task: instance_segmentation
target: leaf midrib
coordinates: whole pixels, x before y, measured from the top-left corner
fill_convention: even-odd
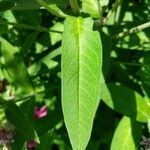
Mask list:
[[[80,84],[79,80],[80,82],[80,43],[81,45],[80,40],[80,18],[78,18],[77,21],[77,27],[78,31],[77,29],[78,41],[78,89],[77,87],[78,91],[78,137],[77,135],[78,139],[78,150],[79,150],[80,144],[80,126],[79,128],[80,122],[80,98],[79,97],[80,93],[79,95],[80,89],[79,91]]]

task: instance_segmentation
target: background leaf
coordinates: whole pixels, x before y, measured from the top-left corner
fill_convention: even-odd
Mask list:
[[[104,102],[110,107],[123,115],[127,115],[127,116],[142,122],[147,122],[150,117],[150,106],[148,105],[146,100],[140,95],[136,92],[128,88],[122,86],[118,86],[114,84],[108,84],[107,87],[103,84],[101,92],[101,97]]]
[[[35,132],[34,128],[26,116],[16,104],[12,102],[8,102],[8,106],[6,106],[6,108],[5,112],[8,119],[15,127],[15,128],[21,135],[22,136],[27,140],[33,140],[33,139],[38,142],[39,142],[39,141],[36,131]]]
[[[16,4],[13,2],[9,1],[5,0],[7,1],[0,1],[0,11],[4,11],[8,10],[14,6]]]
[[[99,17],[99,13],[98,2],[97,0],[81,0],[82,2],[82,11],[85,13],[87,13],[91,15],[92,17],[97,18]]]
[[[5,65],[11,80],[10,82],[12,82],[17,89],[17,91],[20,95],[20,93],[25,94],[29,94],[34,92],[34,90],[29,77],[26,67],[20,54],[18,48],[14,47],[4,39],[1,38],[0,41],[1,47],[1,51],[5,61]]]
[[[143,56],[143,64],[141,68],[138,73],[139,77],[140,76],[142,83],[143,90],[145,94],[149,99],[150,97],[150,89],[149,91],[150,87],[150,51],[146,52],[145,52]]]
[[[40,7],[40,6],[36,0],[8,0],[15,3],[16,3],[16,5],[13,9],[21,10],[22,9],[36,9]],[[62,7],[69,2],[67,1],[69,0],[62,0],[64,1],[56,0],[43,0],[49,4],[56,4],[60,7]]]
[[[139,123],[132,120],[127,117],[123,117],[119,124],[118,125],[114,135],[113,138],[111,145],[111,150],[119,150],[117,149],[124,150],[136,150],[139,144],[139,141],[141,133],[141,125]]]

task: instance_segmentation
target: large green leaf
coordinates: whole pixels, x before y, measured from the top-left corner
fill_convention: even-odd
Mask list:
[[[16,88],[17,94],[21,94],[19,93],[25,94],[29,94],[34,92],[34,90],[31,83],[26,67],[21,56],[17,47],[13,47],[10,43],[5,40],[6,39],[1,38],[0,41],[1,46],[0,46],[2,54],[4,58],[6,70],[7,70],[9,75],[11,79],[11,81]]]
[[[15,127],[15,128],[21,135],[22,136],[26,139],[29,140],[35,139],[35,141],[39,142],[39,141],[36,131],[34,129],[33,125],[32,125],[27,117],[18,106],[14,103],[10,101],[7,106],[5,112],[8,119]]]
[[[68,131],[72,146],[74,150],[84,150],[89,140],[92,128],[94,116],[99,102],[100,83],[102,62],[102,49],[100,36],[98,32],[93,30],[93,22],[91,18],[84,19],[80,17],[79,18],[68,16],[65,22],[65,27],[63,36],[62,47],[62,103],[65,122]]]
[[[142,129],[140,124],[134,121],[127,117],[123,117],[123,118],[120,122],[117,128],[113,137],[113,139],[111,145],[111,150],[136,150],[137,146],[139,143],[141,133],[141,129]]]
[[[100,94],[103,101],[110,107],[123,115],[125,115],[132,118],[137,120],[138,121],[143,122],[147,122],[150,117],[150,106],[148,105],[146,100],[140,95],[136,92],[131,89],[127,88],[128,87],[119,86],[114,84],[110,84],[106,87],[104,83],[101,90],[101,94]]]

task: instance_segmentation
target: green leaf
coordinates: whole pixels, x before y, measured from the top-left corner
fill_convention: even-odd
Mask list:
[[[51,44],[54,45],[55,44],[61,40],[62,40],[62,34],[60,33],[54,32],[50,32],[51,40]],[[54,24],[50,29],[51,30],[55,30],[59,32],[63,32],[64,25],[62,23],[58,22]]]
[[[5,61],[5,66],[11,79],[13,83],[16,87],[17,88],[17,92],[20,93],[29,94],[34,92],[29,76],[25,65],[21,56],[17,47],[14,47],[4,39],[1,38],[0,40],[1,46],[1,51]]]
[[[35,0],[42,6],[46,8],[44,9],[46,9],[51,13],[54,15],[59,16],[57,17],[62,17],[63,18],[67,16],[63,13],[64,12],[60,10],[62,9],[58,9],[60,8],[55,4],[49,4],[49,5],[43,0]]]
[[[5,118],[5,112],[3,108],[0,108],[0,119],[1,125],[4,120]]]
[[[150,51],[148,51],[144,53],[142,66],[138,73],[138,74],[140,77],[142,82],[142,86],[144,93],[147,97],[149,97],[150,100],[150,89],[149,91],[150,87]]]
[[[53,138],[51,134],[49,133],[45,133],[47,134],[42,135],[40,138],[41,143],[38,145],[37,145],[36,149],[39,150],[47,150],[52,149]]]
[[[106,45],[103,47],[103,64],[102,68],[103,72],[103,76],[106,78],[109,72],[110,66],[110,56],[112,48],[112,43],[111,39],[108,35],[103,32],[101,32],[102,41],[102,45]]]
[[[95,18],[99,18],[99,12],[98,1],[96,0],[81,0],[82,2],[82,12],[90,14],[91,16]]]
[[[52,5],[48,5],[50,10],[52,10],[50,12],[54,15],[59,16],[57,17],[62,17],[62,18],[66,17],[66,13],[65,15],[64,12],[60,9],[59,8],[56,4],[50,4]]]
[[[49,60],[49,61],[45,59],[42,60],[42,62],[49,68],[47,69],[52,69],[56,67],[57,65],[58,67],[58,62],[53,60]]]
[[[147,123],[148,132],[150,133],[150,118]]]
[[[10,122],[14,125],[16,129],[22,136],[28,140],[32,140],[33,139],[38,142],[39,142],[39,141],[36,131],[35,132],[34,128],[27,117],[18,106],[14,103],[10,101],[9,101],[5,111],[7,117]]]
[[[129,35],[120,40],[118,40],[116,46],[119,48],[134,50],[136,49],[137,50],[142,51],[144,48],[144,51],[149,51],[150,44],[149,40],[149,36],[146,36],[150,34],[150,31],[149,30],[145,32],[140,31],[142,32],[131,34]]]
[[[123,119],[122,119],[117,127],[117,128],[113,137],[113,139],[111,145],[111,150],[136,150],[137,146],[138,144],[139,146],[139,141],[141,133],[141,125],[138,123],[132,120],[127,117],[123,117]]]
[[[104,83],[101,90],[101,94],[100,94],[103,101],[110,107],[123,115],[125,115],[132,118],[137,120],[138,121],[143,122],[147,122],[150,117],[150,106],[148,105],[146,100],[140,95],[136,92],[131,89],[130,89],[126,87],[120,86],[113,84],[109,84],[108,83],[107,88]]]
[[[11,9],[14,5],[15,7],[15,3],[7,0],[3,1],[0,1],[0,12],[3,11],[4,11]]]
[[[93,30],[93,22],[91,18],[84,19],[80,17],[77,18],[69,16],[65,21],[63,38],[62,45],[62,104],[65,122],[69,135],[72,146],[74,150],[84,150],[86,147],[89,140],[92,128],[94,116],[99,102],[100,83],[102,64],[102,49],[100,36],[98,32]]]
[[[36,10],[30,9],[32,10],[23,10],[19,11],[18,16],[16,16],[17,21],[19,22],[20,20],[24,20],[25,22],[25,19],[27,24],[33,26],[31,27],[35,26],[33,27],[39,27],[41,23],[41,17],[39,11],[39,10],[34,9]],[[38,32],[37,30],[36,32]],[[29,18],[31,19],[28,19]]]
[[[11,146],[11,150],[22,150],[22,148],[26,140],[27,139],[21,136],[23,135],[18,132],[16,132],[14,138],[15,139]],[[21,137],[21,138],[20,139],[20,137]]]
[[[61,49],[59,48],[55,50],[50,53],[43,58],[42,59],[41,61],[48,67],[48,69],[56,68],[54,67],[58,66],[59,63],[56,61],[52,59],[56,57],[59,55],[60,55],[61,51]]]
[[[17,4],[15,6],[13,9],[36,9],[40,7],[40,6],[36,0],[8,0]],[[56,0],[44,0],[46,3],[51,4],[55,4],[59,6],[57,7],[64,7],[68,2],[68,0],[62,0],[64,1]]]
[[[99,0],[101,7],[105,7],[109,4],[109,0]]]
[[[22,52],[24,55],[28,55],[26,54],[28,53],[30,48],[31,48],[32,45],[35,41],[39,33],[37,32],[33,32],[27,35],[29,36],[26,37],[22,47]]]

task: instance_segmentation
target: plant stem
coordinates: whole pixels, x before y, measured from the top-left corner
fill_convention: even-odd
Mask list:
[[[143,65],[139,63],[135,63],[125,62],[117,62],[126,66],[141,66]]]
[[[142,31],[142,30],[150,27],[150,20],[149,22],[142,24],[138,26],[132,28],[127,31],[122,32],[113,37],[113,39],[117,39],[122,38],[130,34],[135,33]]]
[[[16,99],[14,99],[15,104],[17,102],[19,102],[30,99],[30,98],[38,95],[42,93],[44,91],[40,91],[40,92],[33,93],[20,98]]]
[[[77,0],[69,0],[71,7],[75,15],[76,13],[76,15],[79,14],[80,10],[79,12],[79,8]]]
[[[120,4],[122,0],[116,0],[116,1],[113,6],[113,8],[109,11],[107,15],[103,20],[103,25],[106,25],[108,20],[112,14],[118,7]]]
[[[125,66],[140,66],[138,67],[144,66],[144,64],[136,62],[125,62],[117,60],[115,59],[117,58],[112,58],[112,63],[117,64],[121,64]]]
[[[41,32],[51,32],[62,33],[62,32],[55,30],[51,30],[44,27],[39,26],[37,27],[31,26],[29,25],[16,23],[4,21],[5,20],[0,20],[0,25],[11,25],[18,28],[29,30],[33,30]]]
[[[98,4],[99,16],[99,24],[102,25],[103,23],[102,12],[102,8],[100,2],[100,0],[98,0]]]
[[[28,100],[32,97],[37,96],[34,94],[30,94],[32,95],[28,95],[24,97],[18,99],[14,99],[14,101],[15,103],[23,101]]]
[[[39,91],[41,92],[34,93],[27,95],[26,95],[23,97],[16,99],[14,99],[16,98],[9,100],[11,101],[12,100],[16,103],[18,102],[30,100],[31,97],[34,97],[42,93],[44,91]],[[3,99],[0,97],[0,105],[4,105],[8,103],[9,101],[7,101]]]

